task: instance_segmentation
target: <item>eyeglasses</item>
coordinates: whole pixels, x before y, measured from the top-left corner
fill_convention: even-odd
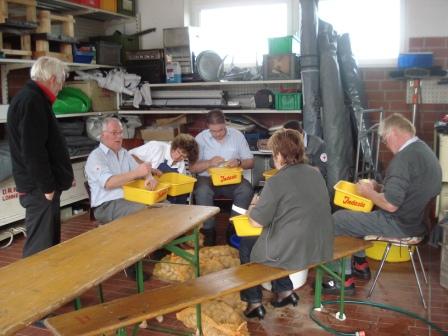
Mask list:
[[[123,130],[119,131],[109,131],[105,130],[107,131],[103,131],[111,134],[114,136],[119,136],[123,135]]]

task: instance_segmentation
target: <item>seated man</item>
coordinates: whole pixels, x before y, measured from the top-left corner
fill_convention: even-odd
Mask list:
[[[383,186],[378,185],[374,180],[357,182],[357,187],[359,194],[373,201],[378,210],[367,213],[346,210],[339,210],[333,214],[335,229],[335,236],[344,236],[363,237],[367,235],[401,238],[417,236],[422,236],[427,232],[423,219],[425,207],[433,197],[440,193],[442,177],[441,167],[434,153],[425,143],[415,136],[415,129],[411,122],[399,114],[393,114],[382,121],[379,130],[379,134],[386,146],[394,155],[387,168]],[[347,261],[345,288],[348,294],[353,293],[355,289],[352,275],[365,279],[370,279],[371,273],[363,252],[354,255],[353,262]],[[324,284],[324,293],[338,293],[335,282],[331,281]]]
[[[250,203],[253,196],[253,188],[247,179],[243,178],[241,182],[242,183],[222,186],[214,186],[207,171],[207,169],[225,164],[228,167],[240,167],[244,169],[251,169],[254,165],[254,160],[248,144],[244,136],[240,131],[226,127],[224,115],[221,110],[212,110],[207,115],[206,119],[208,128],[197,135],[196,140],[199,146],[199,160],[190,167],[190,171],[199,174],[194,191],[195,200],[198,205],[205,205],[212,206],[213,202],[214,196],[218,195],[227,197],[233,200],[231,216],[245,213]],[[205,236],[204,245],[208,246],[216,244],[215,219],[210,219],[204,222],[202,231]],[[228,229],[228,239],[231,233]]]
[[[127,183],[138,178],[147,178],[146,183],[153,187],[155,186],[156,182],[151,174],[151,165],[148,163],[137,164],[128,152],[122,147],[123,137],[123,128],[121,122],[116,118],[108,117],[103,120],[99,147],[92,151],[87,160],[85,168],[85,172],[91,192],[91,206],[94,210],[95,218],[102,224],[104,224],[137,211],[146,207],[142,204],[136,203],[123,199],[123,193],[122,186]],[[127,269],[127,274],[133,278],[135,277],[135,266],[132,266]]]
[[[153,168],[157,168],[152,171],[159,175],[168,172],[174,172],[184,174],[187,172],[185,161],[187,158],[190,165],[194,163],[197,159],[199,150],[198,145],[194,138],[188,134],[179,134],[174,139],[171,144],[160,141],[150,141],[143,145],[132,149],[129,152],[138,163],[149,162]],[[172,203],[182,204],[186,204],[187,195],[182,195],[176,197],[168,196],[168,200]]]
[[[293,120],[286,123],[282,126],[286,129],[293,129],[298,131],[302,134],[304,142],[305,149],[305,153],[308,158],[310,165],[314,167],[318,168],[325,180],[326,179],[327,171],[327,163],[326,144],[322,139],[317,136],[308,134],[304,131],[298,121]]]

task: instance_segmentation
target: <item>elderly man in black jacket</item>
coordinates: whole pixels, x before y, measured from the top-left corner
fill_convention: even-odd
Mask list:
[[[63,85],[66,77],[66,68],[63,62],[51,57],[40,57],[31,68],[31,79],[12,100],[8,111],[7,120],[14,178],[21,205],[26,209],[26,216],[25,220],[27,236],[23,252],[24,258],[54,245],[60,243],[60,196],[62,191],[69,189],[72,185],[74,177],[71,163],[65,140],[59,129],[57,121],[52,111],[52,105]]]

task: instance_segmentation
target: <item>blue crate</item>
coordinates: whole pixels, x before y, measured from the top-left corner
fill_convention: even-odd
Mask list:
[[[88,64],[92,63],[92,61],[95,55],[95,52],[93,51],[80,51],[75,45],[73,48],[73,62],[76,63],[81,63]]]
[[[416,67],[423,68],[429,68],[433,66],[433,52],[414,52],[412,53],[401,53],[398,58],[398,68],[412,68]]]

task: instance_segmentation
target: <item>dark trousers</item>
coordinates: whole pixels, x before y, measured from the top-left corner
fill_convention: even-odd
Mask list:
[[[19,197],[20,203],[26,210],[25,221],[27,236],[23,251],[23,257],[27,257],[57,244],[60,243],[61,235],[60,204],[60,192],[56,191],[52,201],[46,200],[44,193],[37,189],[36,189],[26,194]]]
[[[241,264],[245,264],[250,262],[250,256],[252,249],[258,238],[259,237],[253,236],[255,237],[241,237],[240,242],[239,250],[240,260]],[[249,288],[240,292],[241,300],[250,303],[262,303],[262,295],[261,286],[254,286],[256,287]],[[288,276],[275,280],[271,281],[272,289],[272,293],[277,293],[290,290],[293,290],[293,286],[292,282]]]
[[[214,206],[214,196],[224,196],[233,200],[233,205],[243,209],[247,210],[253,197],[253,189],[251,184],[246,179],[242,178],[242,182],[238,184],[227,185],[223,186],[213,186],[212,182],[210,177],[198,176],[194,191],[195,203],[198,205]],[[215,229],[215,218],[210,218],[204,222],[203,229]],[[238,215],[238,213],[232,210],[231,215],[232,216]]]

